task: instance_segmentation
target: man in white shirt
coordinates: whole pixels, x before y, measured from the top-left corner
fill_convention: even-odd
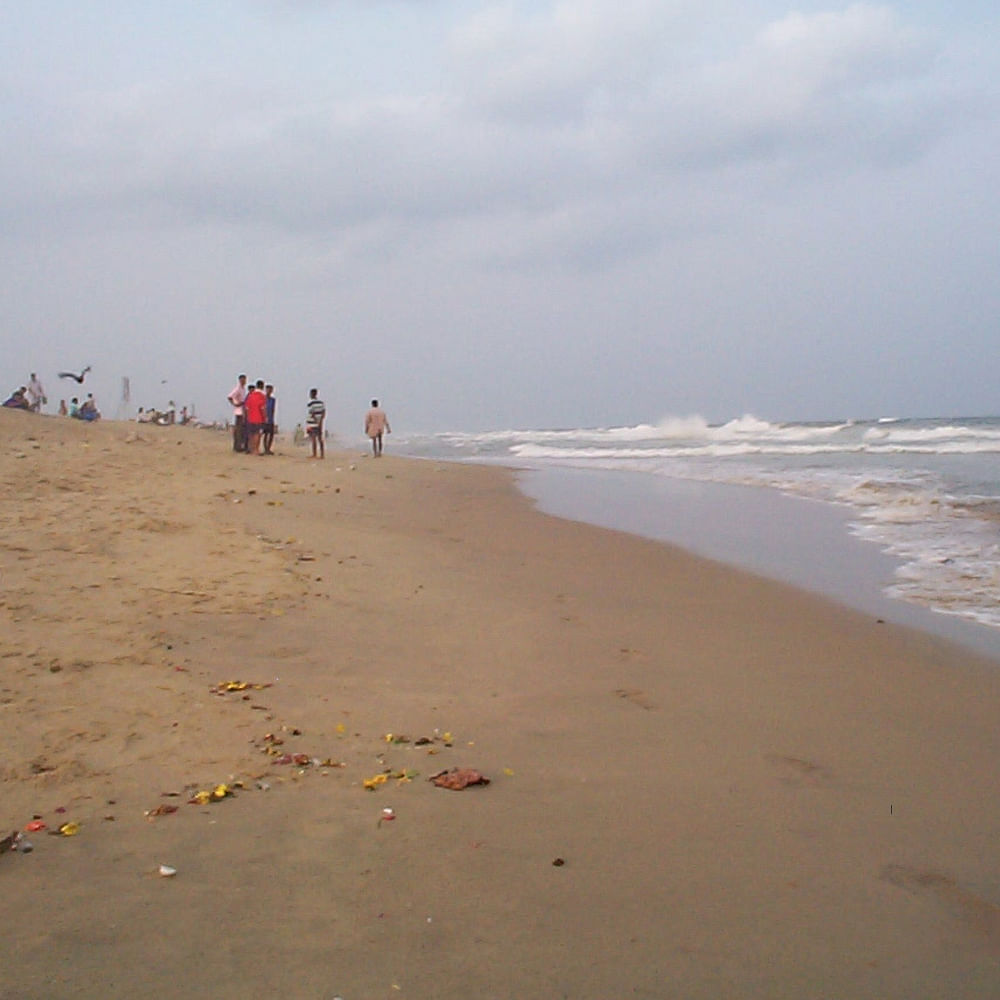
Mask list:
[[[31,411],[36,413],[40,411],[42,405],[47,402],[43,387],[36,373],[32,372],[30,378],[27,388],[27,396]]]
[[[248,391],[246,387],[247,378],[246,374],[239,374],[237,384],[226,398],[233,408],[233,450],[237,452],[247,452],[247,443],[244,404]]]

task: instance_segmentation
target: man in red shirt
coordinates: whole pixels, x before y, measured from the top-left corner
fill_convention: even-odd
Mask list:
[[[248,442],[248,452],[252,455],[258,455],[261,436],[267,421],[267,403],[263,380],[257,380],[256,384],[247,396],[244,405],[246,415]]]

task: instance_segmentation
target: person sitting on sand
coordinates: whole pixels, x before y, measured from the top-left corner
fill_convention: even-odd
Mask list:
[[[325,448],[323,435],[326,411],[325,405],[318,397],[318,389],[312,387],[309,394],[309,401],[307,405],[306,432],[311,444],[311,458],[325,458]]]
[[[378,399],[372,399],[370,408],[365,417],[365,432],[371,440],[374,457],[380,457],[383,449],[383,433],[392,433],[386,414],[380,407]]]
[[[58,415],[64,417],[68,415],[68,409],[67,404],[65,399],[61,399],[58,410]]]
[[[27,391],[26,387],[22,386],[12,392],[8,399],[3,402],[3,407],[21,409],[30,411],[31,407],[26,395]]]
[[[72,397],[70,402],[68,415],[72,418],[80,418],[80,413],[78,398],[76,397]]]
[[[94,421],[100,419],[100,413],[98,410],[92,392],[87,397],[83,404],[79,407],[78,416],[85,421]]]

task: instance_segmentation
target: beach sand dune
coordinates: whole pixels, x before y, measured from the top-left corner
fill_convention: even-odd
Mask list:
[[[234,455],[224,435],[190,428],[94,424],[0,412],[0,579],[0,838],[39,817],[49,829],[27,834],[35,850],[0,854],[6,928],[0,940],[0,997],[574,997],[995,997],[1000,986],[1000,805],[995,794],[999,665],[932,637],[879,623],[816,597],[644,540],[538,514],[502,470],[336,452],[316,463],[296,449],[266,460]],[[427,780],[452,767],[477,768],[491,783],[452,792]],[[66,822],[80,825],[72,836],[49,835]]]

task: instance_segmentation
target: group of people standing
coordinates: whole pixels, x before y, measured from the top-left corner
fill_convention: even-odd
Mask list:
[[[237,383],[227,397],[233,411],[233,451],[256,455],[260,454],[273,455],[273,443],[276,430],[274,386],[259,379],[248,388],[246,374],[239,374]],[[311,449],[311,458],[325,459],[325,431],[326,405],[320,398],[318,389],[311,388],[306,408],[305,430]],[[383,448],[383,436],[392,432],[389,422],[377,399],[372,399],[370,408],[365,416],[364,429],[372,444],[373,455],[380,458]]]
[[[233,451],[256,455],[273,455],[273,443],[276,426],[275,420],[276,404],[274,386],[259,379],[248,389],[246,374],[239,374],[237,383],[226,398],[233,408]]]

